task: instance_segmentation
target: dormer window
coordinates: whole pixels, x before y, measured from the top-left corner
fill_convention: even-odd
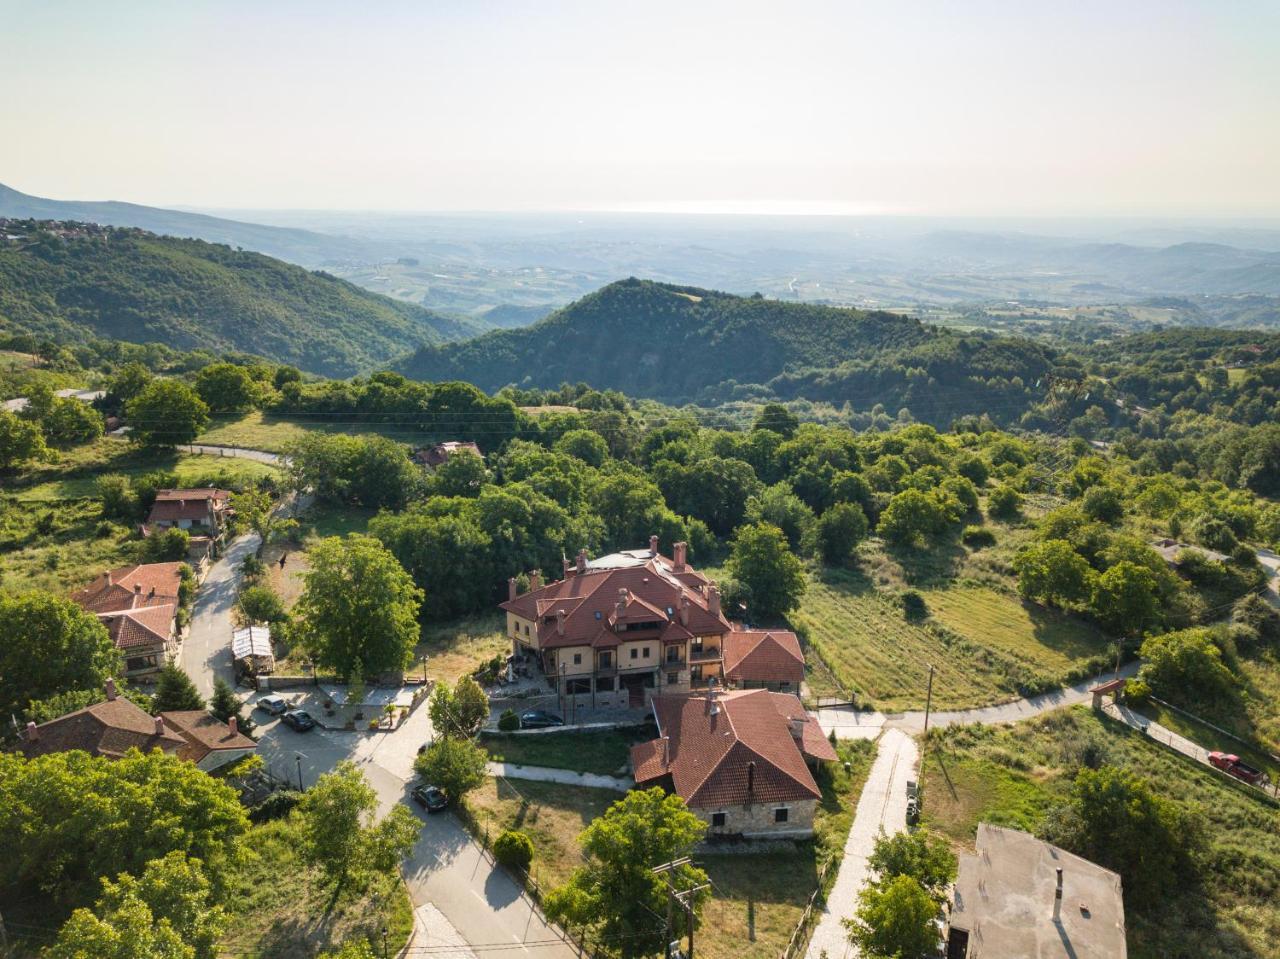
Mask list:
[[[597,620],[602,620],[602,611],[596,610],[593,617]]]

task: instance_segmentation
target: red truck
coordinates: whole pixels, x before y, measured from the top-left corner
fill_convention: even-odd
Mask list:
[[[1215,767],[1249,784],[1260,787],[1266,785],[1268,778],[1264,772],[1242,761],[1237,755],[1214,751],[1208,754],[1209,762]]]

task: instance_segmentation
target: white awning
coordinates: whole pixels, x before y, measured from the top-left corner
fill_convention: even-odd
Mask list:
[[[269,627],[258,625],[233,630],[232,644],[233,656],[238,660],[253,657],[274,658],[270,639]]]

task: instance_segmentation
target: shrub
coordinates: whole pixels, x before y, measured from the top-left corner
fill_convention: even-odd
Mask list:
[[[902,594],[901,601],[904,613],[907,618],[913,620],[924,619],[928,614],[928,609],[923,596],[917,590],[908,590]]]
[[[1010,485],[999,485],[990,493],[988,500],[988,511],[991,516],[1005,519],[1014,518],[1019,514],[1022,504],[1022,495]]]
[[[509,868],[527,871],[532,861],[534,848],[531,838],[523,832],[516,830],[505,830],[493,843],[493,855],[500,864]]]
[[[239,595],[238,604],[239,610],[246,623],[276,624],[287,619],[288,615],[280,598],[268,585],[246,587]]]
[[[184,530],[177,528],[170,528],[154,533],[145,540],[144,555],[150,562],[176,562],[186,559],[190,545],[190,535]]]
[[[1124,699],[1126,704],[1136,707],[1144,706],[1149,702],[1152,692],[1150,685],[1146,681],[1139,679],[1132,679],[1127,682],[1124,691]]]
[[[259,824],[283,818],[289,814],[299,802],[302,794],[294,790],[282,790],[271,794],[249,810],[248,816],[252,823]]]
[[[996,545],[996,537],[993,531],[986,527],[971,525],[965,527],[962,534],[962,542],[975,550]]]
[[[513,709],[507,708],[500,716],[498,722],[498,730],[508,732],[520,729],[520,721],[519,717]]]

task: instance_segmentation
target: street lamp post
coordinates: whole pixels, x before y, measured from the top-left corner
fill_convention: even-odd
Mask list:
[[[296,753],[295,756],[298,779],[299,787],[299,791],[304,791],[303,779],[302,775],[301,762],[302,757],[300,753]]]
[[[383,959],[389,959],[388,954],[388,939],[389,931],[387,925],[382,925],[381,932],[383,947]]]

